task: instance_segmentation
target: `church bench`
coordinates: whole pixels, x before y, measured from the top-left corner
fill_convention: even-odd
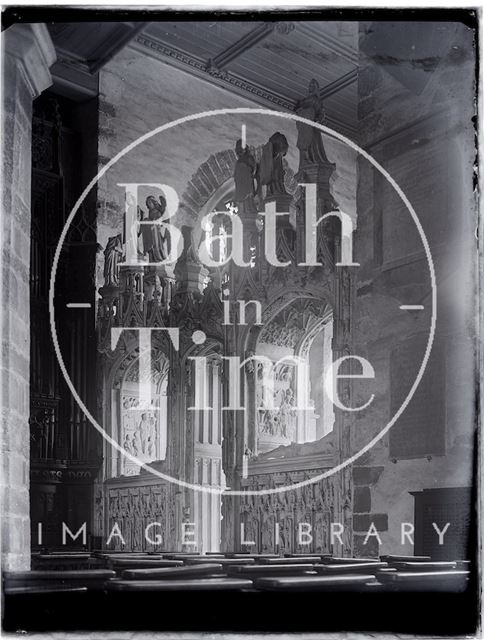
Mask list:
[[[82,569],[88,566],[91,558],[89,553],[67,553],[63,554],[59,553],[33,555],[31,559],[32,569],[58,570],[71,570]]]
[[[457,571],[400,572],[398,571],[379,574],[378,578],[381,583],[393,590],[424,591],[436,591],[459,592],[465,590],[469,579],[470,571]]]
[[[106,584],[108,592],[114,593],[125,592],[131,593],[136,592],[182,591],[219,591],[252,589],[253,585],[252,581],[247,579],[220,577],[215,578],[182,579],[162,580],[115,580]]]
[[[261,558],[257,561],[261,564],[268,565],[280,565],[303,564],[317,564],[321,562],[321,556],[302,556],[300,557],[283,557],[265,558]]]
[[[72,593],[76,594],[81,593],[87,593],[87,587],[75,587],[64,585],[40,585],[16,586],[6,586],[3,592],[5,596],[39,595],[64,594],[68,594]]]
[[[428,571],[448,571],[457,569],[457,563],[455,562],[442,561],[434,562],[426,562],[423,561],[419,562],[391,562],[390,566],[400,571],[409,571],[413,572]]]
[[[255,559],[250,557],[248,558],[218,558],[217,556],[216,562],[221,564],[224,568],[225,567],[232,565],[251,564],[255,564]],[[213,558],[209,557],[205,557],[190,557],[185,559],[185,565],[198,565],[209,564],[213,562]]]
[[[24,584],[10,583],[3,588],[2,615],[2,630],[17,634],[31,631],[36,632],[43,629],[63,629],[73,620],[77,620],[76,628],[82,626],[80,611],[84,618],[94,600],[99,601],[103,596],[102,592],[97,590],[90,591],[88,587],[57,584],[50,581],[43,584]]]
[[[197,557],[201,557],[203,556],[199,553],[187,553],[177,552],[173,552],[171,553],[163,554],[163,557],[170,560],[184,560],[187,558]]]
[[[112,558],[115,560],[129,559],[136,560],[144,559],[149,560],[163,560],[164,556],[160,553],[104,553],[96,556],[92,556],[92,560],[94,558],[102,560],[108,560]]]
[[[64,558],[73,557],[79,558],[80,557],[91,557],[91,551],[77,550],[66,550],[62,551],[56,550],[44,550],[46,551],[34,552],[30,555],[33,557],[46,556],[52,556]]]
[[[5,589],[17,587],[34,587],[43,586],[52,588],[57,587],[72,587],[70,588],[82,587],[90,589],[98,589],[102,588],[106,581],[113,579],[115,576],[115,572],[110,570],[68,570],[64,571],[60,570],[34,570],[32,571],[10,571],[4,572],[3,577],[4,585]]]
[[[108,557],[128,556],[133,557],[149,555],[158,555],[162,556],[163,552],[157,552],[137,551],[115,550],[96,550],[91,553],[91,557]]]
[[[343,557],[339,558],[330,556],[321,556],[321,563],[326,564],[336,564],[343,565],[341,564],[375,563],[382,562],[382,560],[373,558],[359,558]]]
[[[395,555],[381,555],[380,558],[381,561],[390,563],[393,562],[427,562],[431,561],[431,556],[417,556]]]
[[[311,557],[320,558],[331,558],[333,554],[317,553],[309,553],[300,552],[296,553],[284,553],[284,557],[291,558]]]
[[[150,569],[159,568],[178,567],[183,565],[183,561],[179,560],[171,560],[163,559],[159,560],[137,559],[129,559],[125,558],[119,559],[110,558],[108,561],[109,568],[115,570],[118,575],[123,571],[129,569]]]
[[[264,590],[287,591],[341,591],[364,590],[368,585],[377,584],[375,576],[370,574],[364,575],[319,576],[295,576],[273,577],[265,577],[256,579],[254,584],[257,589]]]
[[[257,553],[251,554],[253,553],[235,552],[227,553],[224,555],[228,558],[238,558],[236,559],[245,558],[253,558],[256,560],[263,558],[276,558],[280,557],[279,554],[271,553]]]
[[[273,565],[267,565],[258,564],[254,565],[243,565],[229,566],[227,569],[227,575],[237,577],[255,578],[276,576],[299,575],[311,575],[315,574],[313,564],[307,564]]]
[[[315,565],[314,569],[318,574],[325,575],[336,575],[362,573],[374,574],[380,571],[380,570],[388,568],[388,564],[383,562],[370,563],[339,564],[323,564]]]
[[[200,577],[209,577],[215,574],[223,574],[224,570],[221,564],[213,562],[208,564],[148,569],[128,569],[123,571],[122,576],[122,580],[155,580]]]

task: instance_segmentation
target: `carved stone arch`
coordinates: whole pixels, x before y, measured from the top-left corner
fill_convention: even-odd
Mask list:
[[[298,290],[287,290],[272,297],[264,307],[262,311],[262,324],[258,325],[248,326],[241,338],[243,347],[246,352],[255,350],[260,333],[265,326],[277,317],[279,313],[299,299],[308,299],[320,302],[325,303],[332,308],[334,314],[335,305],[334,300],[326,295],[321,295],[321,291],[314,287],[304,291]]]
[[[127,370],[134,365],[139,355],[139,344],[138,339],[132,336],[122,335],[120,339],[120,343],[122,341],[122,348],[117,357],[109,360],[105,381],[107,389],[119,387],[126,374]],[[162,342],[167,348],[163,349],[158,348],[158,356],[153,359],[152,356],[152,361],[157,362],[163,355],[167,360],[168,347],[169,343],[167,338],[163,335]]]
[[[233,178],[235,165],[237,159],[235,149],[227,149],[211,155],[197,170],[193,175],[180,199],[180,211],[185,224],[195,227],[201,218],[207,213],[223,198],[229,195],[234,188]],[[287,191],[297,199],[299,196],[296,175],[285,159],[284,163],[285,173],[285,184]],[[259,160],[262,150],[262,144],[253,150]]]
[[[230,184],[229,182],[233,177],[236,155],[234,149],[229,149],[212,154],[198,169],[192,177],[187,186],[180,200],[180,209],[186,218],[187,224],[195,225],[200,216],[201,210],[207,208],[214,196],[223,187]],[[223,197],[221,193],[219,199]],[[213,202],[214,206],[218,202]]]

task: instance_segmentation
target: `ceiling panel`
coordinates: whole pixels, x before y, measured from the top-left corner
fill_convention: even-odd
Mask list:
[[[160,59],[164,59],[165,46],[172,47],[189,54],[199,61],[196,73],[201,77],[206,67],[208,81],[231,84],[226,74],[236,79],[241,79],[253,86],[262,88],[274,96],[276,105],[280,102],[292,109],[294,104],[306,95],[310,79],[314,78],[318,81],[326,102],[328,114],[332,114],[346,130],[355,128],[357,123],[356,94],[357,64],[358,60],[357,45],[358,28],[356,23],[349,23],[305,21],[288,23],[248,22],[214,22],[166,22],[150,23],[143,32],[162,44]],[[180,61],[174,62],[173,56],[165,55],[167,63],[180,65]]]
[[[150,23],[144,32],[158,38],[167,44],[174,46],[182,51],[189,52],[198,57],[205,59],[214,57],[262,23],[242,22],[215,22],[162,22]]]

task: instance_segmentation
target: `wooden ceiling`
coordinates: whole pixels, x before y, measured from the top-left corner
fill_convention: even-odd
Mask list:
[[[358,59],[357,40],[358,28],[355,22],[321,22],[317,21],[299,22],[226,22],[213,20],[201,22],[151,22],[132,40],[132,46],[181,69],[227,88],[262,105],[281,110],[293,110],[296,102],[307,94],[309,82],[313,78],[318,80],[325,103],[328,124],[345,134],[354,135],[357,127],[357,79]]]
[[[96,72],[123,47],[129,45],[139,51],[243,96],[258,104],[278,110],[294,110],[296,102],[307,94],[309,81],[313,78],[318,80],[325,103],[328,125],[353,138],[357,128],[357,110],[358,30],[356,22],[314,21],[279,22],[275,21],[222,21],[214,19],[200,21],[114,22],[54,24],[49,27],[58,54],[58,62],[53,70],[58,84],[67,85],[81,81],[93,91]]]

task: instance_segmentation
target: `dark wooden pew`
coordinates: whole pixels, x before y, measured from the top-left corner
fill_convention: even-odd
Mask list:
[[[391,562],[390,566],[400,571],[408,571],[412,572],[429,571],[433,572],[440,571],[449,571],[457,569],[457,563],[455,562],[440,561],[436,562],[427,562],[422,561],[418,562]]]
[[[142,558],[141,559],[121,558],[120,559],[110,558],[108,561],[109,568],[114,570],[119,576],[124,570],[131,569],[150,569],[159,568],[178,567],[183,565],[183,561],[179,560],[170,560],[166,559],[156,560],[150,560]]]
[[[341,564],[375,563],[382,562],[377,558],[351,558],[347,557],[341,558],[329,556],[321,556],[321,563],[326,564],[336,564],[343,565]]]
[[[381,583],[392,590],[419,591],[423,591],[427,592],[431,591],[460,592],[466,589],[470,575],[470,571],[457,571],[413,572],[399,572],[399,571],[383,573],[379,574],[378,578]]]
[[[105,583],[115,577],[115,572],[111,570],[68,570],[64,571],[58,570],[34,570],[32,571],[10,571],[4,572],[3,577],[4,585],[5,589],[28,587],[36,587],[55,588],[59,587],[74,588],[86,588],[90,590],[102,589]]]
[[[188,558],[199,557],[204,557],[199,553],[191,553],[175,552],[171,552],[173,553],[168,553],[163,556],[165,559],[174,560],[184,560]]]
[[[122,579],[127,580],[153,580],[197,578],[202,578],[224,573],[224,567],[219,563],[214,562],[208,564],[185,566],[148,569],[128,569],[123,571],[122,575]]]
[[[5,586],[3,592],[4,596],[38,595],[67,594],[87,593],[87,587],[75,587],[59,585],[48,585],[11,586]]]
[[[298,564],[280,565],[257,564],[253,565],[240,565],[230,566],[226,569],[229,576],[252,579],[264,577],[299,575],[315,575],[313,564]]]
[[[232,558],[241,559],[249,557],[250,558],[254,558],[256,561],[262,558],[275,558],[282,557],[278,554],[266,553],[253,553],[255,554],[249,553],[238,552],[236,553],[228,553],[224,555],[228,558]]]
[[[282,557],[264,558],[260,558],[258,561],[259,564],[270,565],[286,565],[297,564],[317,564],[321,562],[321,556],[302,556],[300,557]]]
[[[318,553],[309,553],[299,552],[297,553],[284,553],[284,557],[290,558],[311,557],[321,558],[326,557],[332,557],[332,554]]]
[[[251,580],[236,578],[221,577],[219,578],[181,579],[161,580],[115,580],[106,584],[108,592],[114,593],[125,592],[129,593],[140,592],[183,591],[237,591],[241,590],[252,589],[253,585]]]
[[[322,575],[332,575],[355,574],[375,574],[384,569],[388,568],[388,564],[384,562],[373,562],[371,563],[336,564],[318,564],[314,566],[315,573]]]
[[[18,634],[33,631],[66,629],[75,620],[75,628],[80,628],[82,624],[82,619],[90,609],[93,599],[98,600],[104,597],[102,591],[95,590],[91,592],[86,586],[76,586],[58,584],[48,580],[43,584],[20,584],[14,581],[5,584],[2,596],[2,630]]]
[[[35,570],[81,570],[88,567],[91,558],[90,553],[75,553],[70,552],[66,553],[58,553],[38,554],[32,555],[31,562],[32,568]]]
[[[364,590],[367,586],[377,582],[375,576],[370,574],[364,575],[317,576],[265,577],[256,579],[254,583],[255,587],[260,590],[291,591],[353,591]]]
[[[254,564],[256,559],[250,557],[248,558],[218,558],[217,556],[216,562],[221,564],[224,568],[231,565]],[[213,557],[205,557],[202,556],[198,557],[189,557],[185,559],[185,565],[198,565],[209,564],[214,562]]]
[[[381,561],[390,563],[393,562],[427,562],[431,561],[431,556],[416,556],[394,555],[381,555],[380,558]]]

